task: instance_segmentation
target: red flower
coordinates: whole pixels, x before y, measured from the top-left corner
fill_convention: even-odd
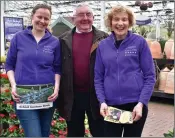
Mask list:
[[[89,132],[89,130],[87,129],[85,129],[85,134],[88,134]]]
[[[62,135],[64,132],[63,130],[60,130],[59,129],[58,134]]]
[[[52,120],[51,125],[51,126],[55,126],[56,122],[56,120]]]
[[[61,117],[58,119],[60,122],[64,122],[65,120],[65,119]]]
[[[13,132],[19,127],[17,126],[13,125],[15,126],[11,126],[8,128],[9,132]]]
[[[12,101],[9,102],[10,105],[14,105],[14,102]]]
[[[11,91],[8,89],[5,90],[6,94],[7,93]]]
[[[4,118],[6,116],[4,114],[0,114],[0,118]]]
[[[24,133],[24,129],[21,128],[19,132],[20,134]]]
[[[3,104],[7,104],[11,101],[5,100],[7,101],[3,101]]]
[[[55,135],[51,134],[50,133],[49,138],[55,138]]]
[[[59,135],[59,138],[65,138],[65,136],[63,135]]]
[[[11,101],[5,100],[7,101],[3,101],[3,104],[8,104],[13,105],[14,103],[15,102]]]
[[[1,78],[8,79],[8,78],[7,74],[0,74]]]
[[[9,114],[9,115],[11,119],[15,119],[16,118],[16,114],[13,113]]]
[[[63,131],[63,135],[67,135],[67,131]]]

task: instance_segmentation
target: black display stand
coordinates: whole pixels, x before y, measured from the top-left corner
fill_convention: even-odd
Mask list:
[[[163,98],[174,99],[174,94],[165,93],[164,91],[156,90],[155,89],[152,95],[152,97],[159,97]]]

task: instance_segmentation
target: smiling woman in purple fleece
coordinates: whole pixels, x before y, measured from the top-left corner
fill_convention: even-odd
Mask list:
[[[143,37],[132,33],[128,28],[132,27],[135,21],[133,12],[129,8],[119,5],[110,10],[107,16],[106,21],[106,25],[112,32],[110,36],[100,42],[97,51],[95,67],[95,78],[94,80],[97,97],[101,105],[100,112],[103,117],[105,117],[107,113],[108,106],[111,106],[132,112],[133,114],[134,124],[117,124],[105,121],[105,128],[104,132],[106,137],[121,137],[123,132],[123,137],[140,137],[147,117],[148,111],[148,103],[152,94],[155,82],[155,74],[153,60],[147,43]]]
[[[17,88],[21,85],[25,90],[28,89],[34,93],[34,89],[38,92],[48,90],[48,85],[51,85],[50,90],[54,92],[48,98],[48,102],[55,102],[58,96],[59,87],[60,83],[60,76],[61,72],[60,70],[61,66],[60,51],[60,45],[59,40],[50,33],[47,28],[51,19],[51,7],[47,5],[43,4],[38,4],[33,8],[31,17],[32,25],[28,27],[24,30],[16,34],[12,40],[7,56],[6,64],[5,68],[9,79],[11,84],[12,92],[11,90],[12,97],[15,103],[21,102],[21,98],[17,93]],[[25,137],[49,137],[50,132],[50,128],[51,122],[55,107],[51,107],[46,109],[26,110],[22,110],[16,109],[16,105],[15,107],[16,113],[24,130]]]

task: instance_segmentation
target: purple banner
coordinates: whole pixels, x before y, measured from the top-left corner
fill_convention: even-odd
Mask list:
[[[23,23],[23,18],[9,17],[4,17],[4,28],[5,38],[8,42],[9,41],[12,39],[16,32],[23,30],[23,26],[24,28]]]
[[[139,25],[145,25],[151,23],[151,19],[150,18],[146,20],[136,20],[136,24]]]

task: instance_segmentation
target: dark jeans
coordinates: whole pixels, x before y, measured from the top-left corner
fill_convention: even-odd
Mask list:
[[[89,93],[87,92],[76,92],[75,95],[73,107],[71,115],[71,121],[67,121],[68,131],[68,137],[84,137],[85,133],[85,128],[84,123],[85,117],[85,113],[87,114],[90,131],[92,135],[92,136],[97,137],[103,137],[104,135],[104,123],[103,118],[96,120],[93,119],[91,110],[90,106],[90,102]]]
[[[142,113],[142,118],[136,122],[135,122],[132,124],[118,124],[105,121],[104,129],[104,133],[105,137],[122,137],[122,133],[123,133],[123,137],[141,137],[142,132],[147,116],[148,112],[148,108],[144,105]],[[132,111],[134,107],[137,103],[131,103],[127,104],[115,106],[112,106],[118,108],[125,110]]]
[[[24,130],[25,137],[49,137],[50,131],[50,129],[52,118],[54,111],[55,108],[51,107],[53,108],[45,109],[29,110],[16,110],[16,107],[15,109],[16,113],[21,125]]]

